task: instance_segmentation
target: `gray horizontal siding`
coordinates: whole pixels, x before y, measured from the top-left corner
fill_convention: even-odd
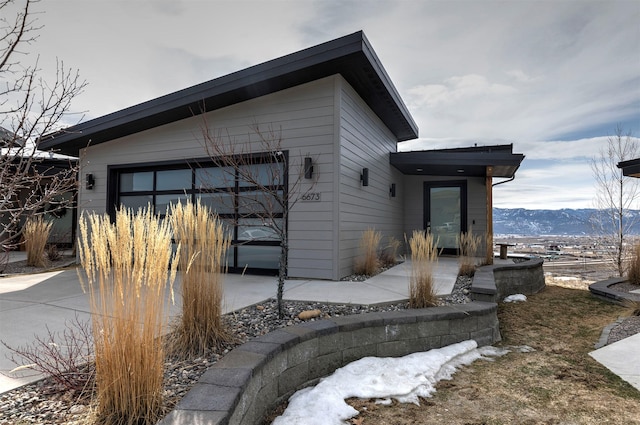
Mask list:
[[[382,233],[385,239],[389,237],[402,238],[403,221],[402,210],[402,195],[399,190],[395,198],[390,198],[389,189],[391,182],[400,186],[401,174],[389,165],[389,153],[396,151],[396,142],[391,133],[345,81],[340,92],[341,119],[340,124],[340,198],[339,273],[341,277],[352,273],[354,261],[358,254],[358,249],[362,233],[368,228],[374,228]],[[361,186],[360,175],[363,168],[369,168],[369,186],[365,187]]]
[[[316,185],[312,191],[321,193],[321,202],[299,202],[292,208],[289,222],[290,251],[295,255],[290,255],[288,263],[290,277],[310,277],[330,279],[334,275],[331,256],[335,243],[330,236],[333,225],[334,195],[335,100],[334,91],[336,76],[323,79],[204,114],[162,126],[95,146],[90,146],[81,152],[81,174],[92,173],[97,181],[94,190],[88,191],[81,188],[79,195],[79,205],[82,210],[102,213],[106,211],[107,169],[108,165],[142,163],[207,157],[202,141],[202,128],[207,126],[227,140],[227,136],[241,143],[250,140],[251,151],[262,151],[250,127],[258,123],[263,132],[271,128],[282,132],[283,148],[289,150],[291,160],[290,179],[295,181],[301,170],[300,165],[303,157],[310,156],[314,161],[314,181]],[[298,190],[303,193],[313,186],[310,181],[302,180]],[[309,240],[314,240],[313,246],[309,245]]]

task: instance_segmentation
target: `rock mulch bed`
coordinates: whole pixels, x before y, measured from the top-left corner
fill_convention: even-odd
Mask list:
[[[165,366],[165,384],[164,393],[167,412],[181,399],[207,369],[236,346],[256,337],[280,328],[303,322],[298,316],[302,311],[321,310],[321,316],[312,320],[373,312],[395,311],[408,308],[408,303],[404,302],[373,306],[295,302],[285,301],[285,319],[279,319],[276,300],[269,300],[258,305],[251,306],[229,314],[225,317],[230,330],[237,339],[234,343],[223,347],[204,358],[198,358],[187,361],[174,359],[168,359]],[[76,398],[65,392],[55,388],[50,380],[45,379],[0,395],[0,424],[75,424],[86,423],[86,418],[92,409],[88,399]],[[455,284],[452,294],[441,299],[441,304],[464,303],[471,301],[468,296],[471,279],[466,277],[460,277]]]

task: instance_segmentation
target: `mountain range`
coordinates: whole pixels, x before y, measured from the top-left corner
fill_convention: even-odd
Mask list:
[[[494,234],[503,235],[541,236],[545,235],[568,236],[585,236],[595,234],[594,223],[598,222],[597,215],[599,211],[595,209],[570,209],[548,210],[509,209],[493,208],[493,226]],[[635,223],[628,234],[640,234],[640,210],[630,210],[628,214],[629,222]]]

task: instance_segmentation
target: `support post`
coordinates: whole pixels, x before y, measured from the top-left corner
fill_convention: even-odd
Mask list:
[[[486,263],[489,265],[493,264],[493,248],[494,244],[493,239],[493,216],[492,212],[493,206],[492,195],[493,185],[492,187],[493,167],[488,165],[486,168],[486,204],[487,224],[486,247]]]

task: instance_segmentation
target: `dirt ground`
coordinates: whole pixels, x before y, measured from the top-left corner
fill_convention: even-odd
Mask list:
[[[595,299],[579,281],[558,280],[558,284],[581,288],[573,289],[554,285],[554,279],[549,279],[547,288],[539,294],[529,296],[526,303],[502,303],[498,309],[503,341],[495,345],[504,347],[528,345],[536,350],[528,353],[512,352],[492,362],[478,361],[458,372],[451,381],[444,381],[438,384],[436,393],[432,398],[423,399],[420,406],[394,403],[390,406],[377,405],[371,400],[350,400],[350,404],[362,413],[351,421],[356,425],[457,424],[463,425],[500,424],[640,424],[640,393],[589,356],[604,327],[626,313],[623,308]]]

